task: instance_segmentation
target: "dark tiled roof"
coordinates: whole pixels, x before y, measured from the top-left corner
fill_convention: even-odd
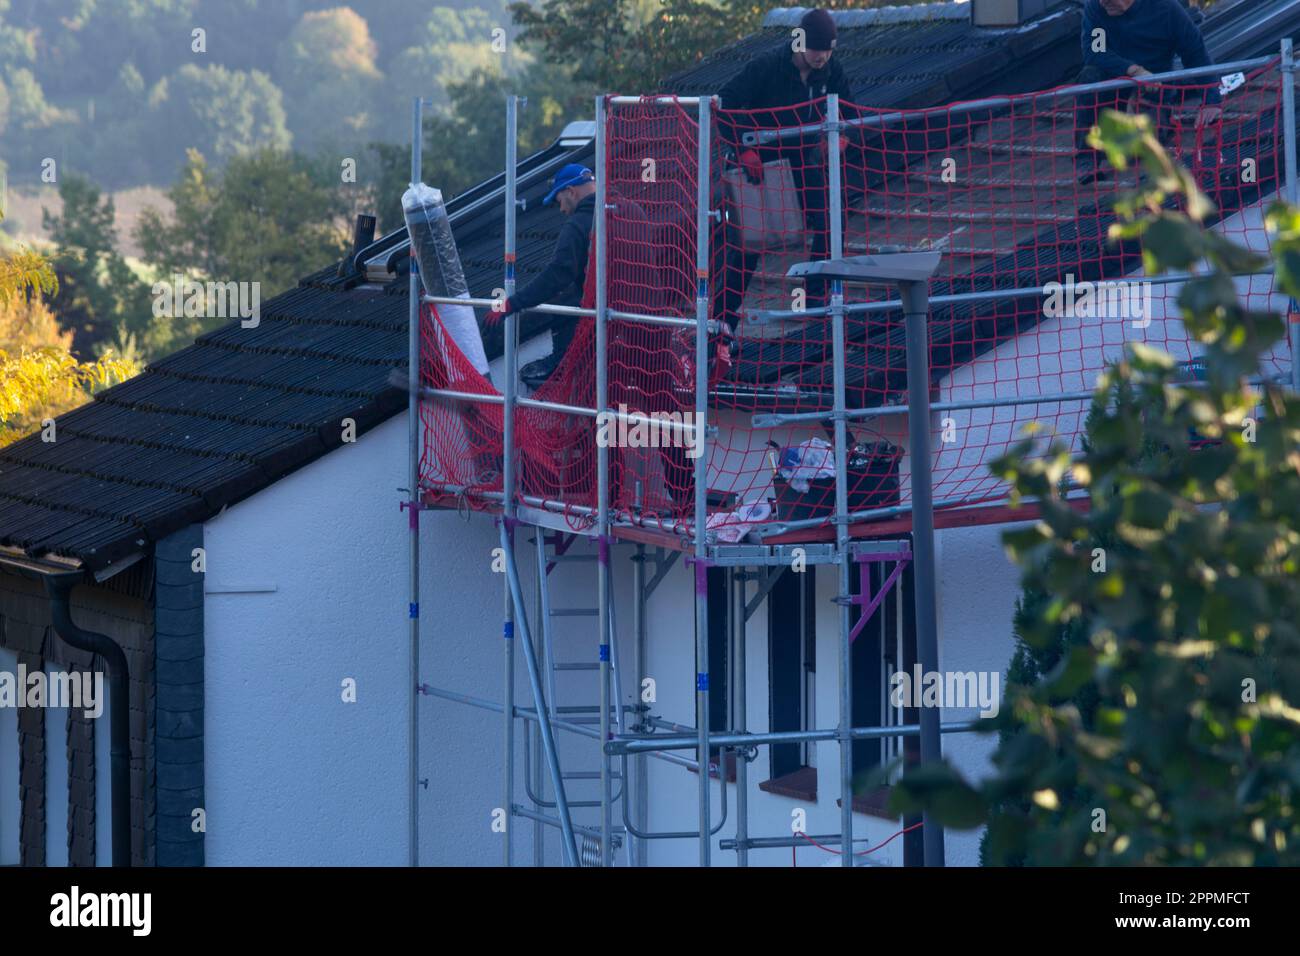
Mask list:
[[[873,144],[889,159],[907,157],[867,182],[872,203],[864,208],[861,170],[849,170],[849,237],[882,236],[887,243],[907,245],[908,235],[926,245],[926,217],[936,217],[943,232],[958,225],[995,247],[986,251],[949,249],[930,287],[931,296],[1006,288],[1040,288],[1072,272],[1079,282],[1123,275],[1141,266],[1140,248],[1136,242],[1110,243],[1106,232],[1116,218],[1100,193],[1070,188],[1073,175],[1072,122],[1037,109],[1034,115],[968,117],[947,129],[941,117],[923,145],[915,133],[891,133],[892,145]],[[1277,187],[1276,95],[1262,88],[1247,95],[1244,117],[1224,123],[1218,166],[1202,175],[1201,187],[1216,199],[1221,216],[1229,216]],[[760,386],[755,395],[741,394],[737,407],[772,405],[775,396],[769,388],[777,382],[830,395],[829,320],[815,320],[785,338],[744,340],[734,375],[739,387]],[[1033,325],[1041,315],[1034,306],[1005,300],[935,307],[931,315],[932,366],[938,378]],[[849,320],[846,372],[850,406],[879,405],[905,388],[901,314],[876,313],[870,321]],[[1243,0],[1217,6],[1202,25],[1211,52],[1220,63],[1271,52],[1277,42],[1276,34],[1260,40],[1241,32],[1242,19],[1262,18],[1287,31],[1300,30],[1300,5],[1271,0]],[[1016,36],[1021,48],[1035,48],[1034,60],[1045,61],[1056,74],[1028,86],[1035,90],[1071,81],[1079,67],[1078,13],[1071,8],[1041,22],[1070,24],[1048,47],[1031,46],[1032,30]],[[918,46],[947,34],[975,33],[969,45],[949,52],[957,64],[951,76],[965,76],[964,62],[978,62],[979,32],[964,24],[943,24],[914,35]],[[995,170],[1000,181],[928,186],[937,157],[954,156],[960,169]],[[1261,170],[1255,186],[1215,182],[1214,171],[1227,174],[1237,168],[1240,150],[1248,149]],[[775,277],[807,253],[767,254],[760,271]],[[891,47],[885,37],[918,29],[911,25],[874,31],[858,48]],[[1027,199],[1039,205],[1021,221],[1007,221],[1007,210],[1024,210]],[[771,295],[757,279],[748,288],[747,303]],[[1197,149],[1189,118],[1184,129],[1183,156]],[[936,103],[971,97],[954,88]],[[1125,175],[1115,185],[1131,189],[1133,178]],[[892,298],[891,290],[880,289],[878,298]],[[1040,149],[1057,150],[1057,155],[1037,155]]]
[[[375,291],[333,291],[304,285],[263,304],[259,326],[245,330],[237,321],[202,337],[195,344],[154,364],[140,376],[97,395],[94,401],[58,419],[55,443],[46,443],[36,434],[0,450],[0,541],[35,556],[49,552],[81,558],[92,570],[107,567],[190,522],[200,521],[342,444],[342,418],[354,418],[359,434],[404,407],[405,395],[385,384],[390,369],[406,367],[406,301]]]
[[[841,27],[834,57],[843,65],[860,105],[910,107],[930,106],[985,91],[1011,92],[1042,88],[1069,68],[1057,51],[1050,59],[1040,55],[1063,41],[1077,47],[1079,12],[1073,4],[1061,3],[1056,10],[1019,29],[993,30],[973,27],[963,10],[961,19],[917,19],[906,22],[882,22],[865,28]],[[758,33],[703,59],[699,65],[664,82],[665,90],[685,95],[715,92],[752,57],[789,41],[789,28],[769,25]],[[923,7],[908,11],[923,18]]]
[[[191,522],[201,521],[341,444],[341,418],[354,418],[360,433],[404,408],[406,396],[385,384],[390,370],[406,366],[407,284],[400,274],[383,289],[361,289],[362,277],[335,264],[303,279],[299,287],[265,303],[256,330],[232,323],[151,367],[138,378],[100,394],[93,402],[58,419],[58,442],[44,444],[37,435],[0,450],[0,545],[20,548],[33,558],[49,553],[78,558],[92,569],[108,568]],[[1020,31],[979,31],[962,22],[945,21],[843,28],[838,50],[863,105],[924,106],[962,97],[1039,88],[1064,80],[1074,65],[1078,13],[1069,6]],[[472,295],[488,296],[501,282],[502,203],[478,201],[501,185],[498,175],[448,203]],[[539,180],[521,191],[527,205],[518,218],[518,277],[525,283],[545,264],[563,216],[539,204],[544,188]],[[678,93],[713,91],[755,51],[777,44],[786,32],[774,27],[720,51],[663,86]],[[591,146],[572,150],[555,146],[523,162],[538,168],[565,161],[593,162]],[[500,332],[488,331],[484,340],[490,357],[501,354]],[[526,337],[546,328],[547,319],[530,317],[522,330]],[[392,249],[405,238],[398,232],[380,241]],[[1241,0],[1236,6],[1262,6],[1275,0]]]

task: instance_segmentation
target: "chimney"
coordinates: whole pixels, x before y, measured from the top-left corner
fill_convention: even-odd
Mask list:
[[[977,27],[1012,27],[1020,25],[1041,15],[1050,7],[1056,5],[1056,0],[970,0],[972,24]]]

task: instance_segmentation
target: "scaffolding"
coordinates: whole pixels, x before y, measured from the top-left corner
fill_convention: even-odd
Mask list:
[[[915,579],[915,658],[902,664],[939,672],[935,569],[935,516],[962,524],[1023,520],[1033,512],[1006,509],[1006,492],[986,482],[988,455],[1010,444],[1020,411],[1053,418],[1057,433],[1075,440],[1092,393],[1087,363],[1002,380],[996,356],[982,395],[978,371],[959,385],[953,371],[1029,334],[1024,307],[1038,314],[1045,286],[1024,283],[1023,239],[1012,233],[1013,259],[998,259],[974,228],[953,226],[970,212],[948,192],[947,207],[896,182],[940,184],[929,165],[955,146],[1039,162],[1060,152],[1054,140],[1017,142],[1030,122],[1050,135],[1079,115],[1077,103],[1155,95],[1156,120],[1191,136],[1184,108],[1222,80],[1225,112],[1211,143],[1194,127],[1198,181],[1245,203],[1274,189],[1296,202],[1296,138],[1292,44],[1284,39],[1279,56],[911,111],[868,110],[827,97],[814,123],[739,123],[718,113],[716,97],[602,96],[596,99],[594,303],[586,307],[545,304],[530,310],[590,322],[590,339],[577,335],[561,369],[590,377],[589,389],[518,394],[519,322],[506,320],[501,392],[460,368],[437,317],[439,304],[498,308],[497,300],[424,295],[413,252],[410,280],[410,511],[411,863],[418,863],[418,697],[424,693],[502,715],[502,804],[507,813],[502,863],[514,864],[513,821],[535,823],[534,863],[543,864],[541,829],[559,830],[564,865],[611,865],[622,848],[630,865],[643,865],[652,840],[698,840],[700,866],[710,866],[713,841],[728,820],[728,754],[735,762],[735,835],[718,843],[745,867],[753,850],[812,845],[839,849],[842,867],[855,864],[852,745],[855,740],[894,740],[908,755],[903,771],[942,760],[941,735],[973,731],[977,722],[943,722],[940,707],[915,707],[913,722],[854,727],[850,653],[853,640],[910,563]],[[718,129],[727,129],[731,148],[779,148],[781,141],[825,140],[825,247],[785,253],[783,282],[821,283],[828,295],[803,309],[781,309],[764,300],[744,312],[750,327],[781,325],[786,337],[773,340],[786,368],[788,342],[829,350],[830,388],[811,387],[812,375],[744,386],[710,380],[711,334],[720,334],[719,285]],[[504,563],[502,704],[419,682],[419,511],[451,502],[496,513]],[[746,726],[745,627],[780,576],[797,561],[837,568],[838,714],[834,728],[751,733]],[[612,578],[612,546],[632,543],[632,687],[645,678],[648,600],[680,558],[693,569],[696,640],[694,727],[664,721],[624,696]],[[688,344],[689,419],[670,426],[698,450],[689,472],[664,458],[660,508],[646,507],[649,480],[593,435],[601,423],[646,424],[664,417],[611,405],[611,359],[638,331],[653,330],[661,352]],[[747,766],[760,747],[809,741],[838,744],[839,833],[753,836],[749,830]],[[834,499],[810,518],[774,514],[739,535],[719,535],[733,518],[708,496],[722,483],[732,506],[761,488],[748,435],[830,424]],[[620,134],[661,142],[655,159],[687,173],[640,196],[650,206],[675,189],[677,244],[677,290],[640,309],[623,291],[637,270],[618,257],[630,247],[617,196]],[[895,503],[853,508],[848,460],[851,424],[904,421],[908,468]],[[686,831],[650,832],[647,825],[647,757],[690,768],[698,774],[697,826]],[[728,728],[710,726],[709,568],[727,568],[730,664]],[[596,606],[564,612],[551,606],[547,578],[579,537],[596,543]],[[518,97],[506,102],[504,293],[515,294]],[[556,660],[550,622],[557,613],[591,616],[596,622],[597,660],[566,664]],[[944,865],[943,829],[928,816],[903,821],[910,855],[928,866]],[[554,675],[565,666],[597,674],[598,705],[559,706]],[[599,771],[574,773],[561,768],[556,731],[597,741]],[[971,178],[1002,190],[1039,171],[1009,158],[1006,169],[972,167]],[[1225,175],[1249,150],[1273,164],[1252,192]],[[560,428],[584,449],[553,468],[555,452],[529,452],[529,444]],[[531,532],[537,576],[531,611],[516,557],[520,529]],[[955,450],[933,442],[936,414],[961,415],[969,443]],[[931,358],[969,320],[971,356],[936,369]],[[849,210],[843,137],[852,135],[865,158],[853,172],[862,210]],[[1300,385],[1296,323],[1271,373]],[[413,101],[411,182],[420,180],[423,100]],[[1244,296],[1272,301],[1271,275],[1242,276]],[[571,801],[566,782],[598,779],[599,800]],[[500,478],[480,478],[484,434],[491,434]],[[989,226],[989,246],[1017,222],[1015,209],[1001,209]],[[533,706],[516,705],[516,651],[521,653]],[[516,777],[517,722],[522,722],[526,804],[519,802]],[[846,256],[849,214],[861,214],[862,241]],[[1147,287],[1170,290],[1190,274],[1143,277]],[[1102,277],[1133,268],[1123,257],[1097,263]],[[596,827],[573,822],[578,807],[600,810]],[[1064,218],[1058,216],[1054,252],[1066,247]],[[868,290],[863,301],[845,302],[848,284]],[[884,383],[873,393],[869,373],[884,366]],[[718,820],[710,788],[716,772],[721,800]],[[748,354],[766,355],[771,342],[755,339]],[[1057,358],[1076,348],[1057,332]],[[931,318],[947,309],[943,341]],[[814,323],[824,323],[829,340],[813,338]],[[1092,211],[1104,233],[1105,202]],[[1036,265],[1047,242],[1035,236]],[[964,228],[969,249],[954,246]]]

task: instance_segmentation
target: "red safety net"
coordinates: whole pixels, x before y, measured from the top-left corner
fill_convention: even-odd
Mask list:
[[[930,250],[944,254],[930,288],[931,399],[935,402],[1033,402],[938,411],[932,420],[935,503],[956,506],[1004,499],[1005,487],[987,469],[1032,423],[1077,448],[1089,401],[1055,396],[1091,391],[1099,372],[1131,342],[1146,342],[1190,364],[1199,350],[1183,328],[1176,301],[1181,286],[1141,281],[1141,244],[1108,240],[1115,199],[1138,183],[1135,170],[1118,171],[1080,143],[1102,108],[1142,110],[1154,120],[1160,138],[1220,209],[1216,227],[1242,246],[1266,250],[1260,201],[1277,191],[1282,157],[1281,75],[1275,62],[1228,83],[1217,111],[1202,110],[1214,82],[1132,86],[1077,95],[1022,94],[1000,103],[896,112],[841,103],[843,255]],[[721,330],[711,334],[709,423],[719,429],[706,442],[710,528],[745,527],[747,504],[774,502],[773,520],[830,520],[835,486],[826,472],[831,431],[817,422],[772,426],[755,415],[828,412],[833,406],[832,336],[826,283],[786,277],[791,264],[828,257],[831,245],[827,135],[817,128],[774,140],[771,131],[821,123],[825,100],[777,110],[714,112],[710,192],[708,316]],[[591,419],[523,408],[518,413],[521,493],[567,505],[576,517],[595,503],[595,439],[608,440],[613,517],[687,527],[693,514],[695,434],[687,429],[694,405],[694,330],[612,319],[608,334],[609,408],[631,416],[610,420],[602,436]],[[697,126],[694,107],[646,102],[609,111],[604,174],[609,195],[607,282],[610,308],[693,320],[696,298]],[[897,288],[847,284],[846,407],[889,408],[906,402],[906,355]],[[486,488],[500,457],[500,408],[431,404],[426,409],[426,482]],[[882,414],[851,422],[849,511],[905,508],[910,501],[905,414]],[[590,321],[584,321],[562,365],[534,398],[593,407],[595,365]],[[426,331],[425,384],[474,392],[491,388],[446,350],[436,319]],[[1252,309],[1286,309],[1269,275],[1237,279],[1242,298]],[[1020,289],[1035,294],[948,302],[941,297]],[[1278,375],[1290,366],[1282,345],[1264,371]]]

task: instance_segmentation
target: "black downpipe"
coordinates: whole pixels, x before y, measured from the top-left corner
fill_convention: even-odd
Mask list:
[[[109,707],[111,798],[111,845],[112,867],[131,867],[129,692],[128,665],[124,650],[108,636],[81,629],[72,620],[69,602],[72,589],[81,578],[81,573],[46,577],[45,584],[50,603],[54,630],[65,643],[74,648],[98,654],[106,664],[110,697]]]

